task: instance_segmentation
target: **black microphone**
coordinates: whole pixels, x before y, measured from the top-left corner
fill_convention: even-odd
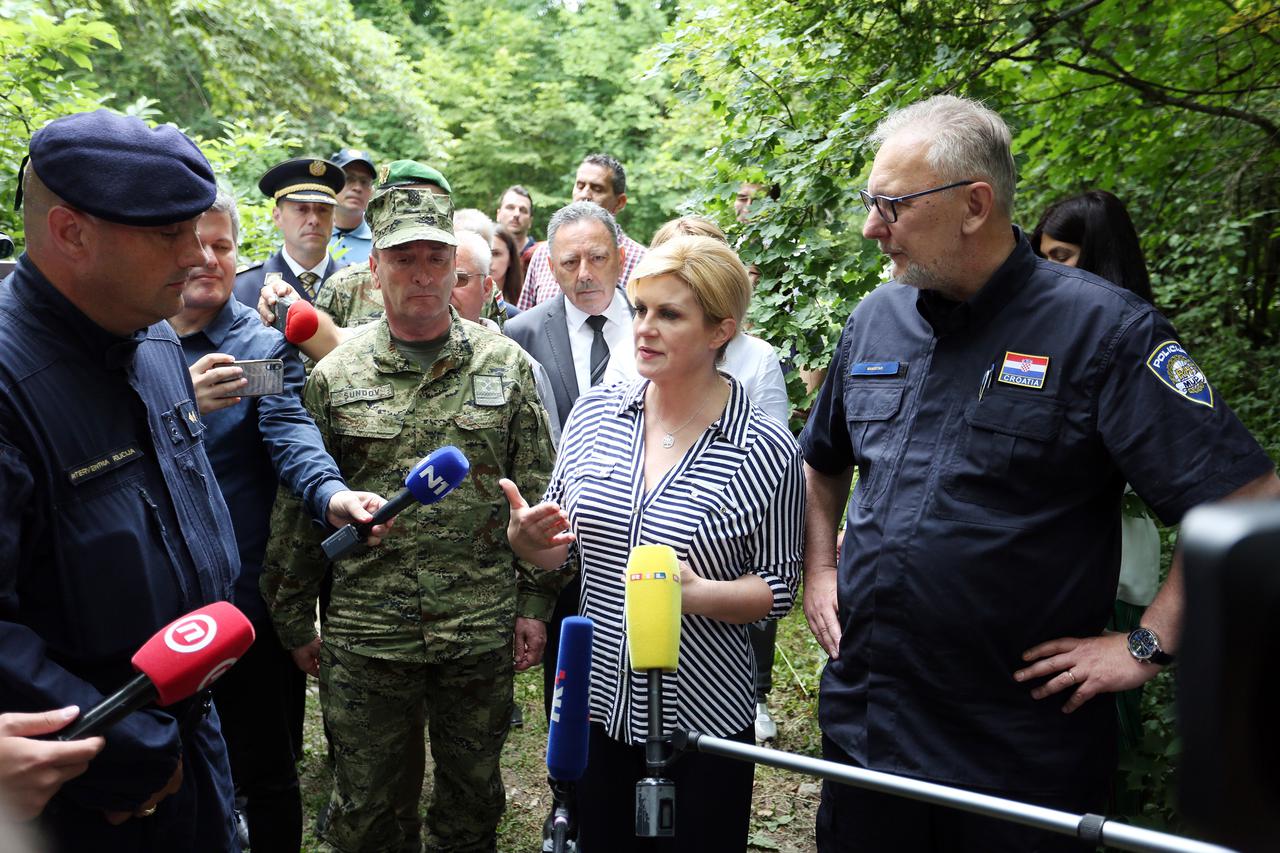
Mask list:
[[[335,560],[344,556],[365,540],[373,526],[385,523],[414,503],[429,504],[439,501],[464,481],[469,471],[469,462],[459,449],[450,445],[438,449],[420,461],[405,478],[405,488],[376,511],[371,521],[364,523],[348,524],[324,540],[322,546],[328,559]]]
[[[58,733],[56,740],[65,741],[98,735],[128,715],[154,701],[161,706],[171,705],[204,689],[229,669],[248,649],[254,640],[254,630],[249,620],[232,604],[222,601],[200,608],[177,619],[152,636],[130,660],[138,674],[123,687],[80,716],[71,726]]]
[[[10,257],[14,253],[15,247],[14,242],[10,236],[0,232],[0,259],[4,259]]]

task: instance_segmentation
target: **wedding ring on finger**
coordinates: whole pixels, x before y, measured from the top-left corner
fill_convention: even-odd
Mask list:
[[[1072,670],[1069,669],[1064,672],[1071,680],[1071,685],[1074,686],[1077,684],[1077,680]]]

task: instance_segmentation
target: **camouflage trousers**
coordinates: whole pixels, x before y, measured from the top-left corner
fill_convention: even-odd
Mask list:
[[[320,702],[332,748],[334,785],[320,850],[341,853],[416,850],[416,809],[422,786],[423,724],[426,720],[434,763],[433,792],[426,816],[427,850],[454,853],[487,853],[496,849],[496,828],[506,801],[498,763],[508,731],[513,698],[513,662],[509,647],[441,664],[419,664],[370,658],[327,645],[322,646],[320,662]]]

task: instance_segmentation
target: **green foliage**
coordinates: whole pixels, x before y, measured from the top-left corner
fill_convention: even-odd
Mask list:
[[[85,13],[71,12],[58,16],[50,15],[39,3],[22,0],[0,1],[0,165],[0,229],[20,243],[23,234],[20,216],[14,212],[12,203],[17,189],[17,168],[24,155],[31,135],[50,120],[67,112],[95,109],[104,99],[90,75],[95,50],[101,45],[119,47],[113,28]]]

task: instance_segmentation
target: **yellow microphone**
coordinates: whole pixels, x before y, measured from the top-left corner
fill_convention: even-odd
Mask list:
[[[673,673],[678,667],[680,636],[681,595],[679,567],[675,550],[666,545],[641,545],[633,548],[628,558],[625,602],[628,650],[632,669],[639,671],[659,670]]]

